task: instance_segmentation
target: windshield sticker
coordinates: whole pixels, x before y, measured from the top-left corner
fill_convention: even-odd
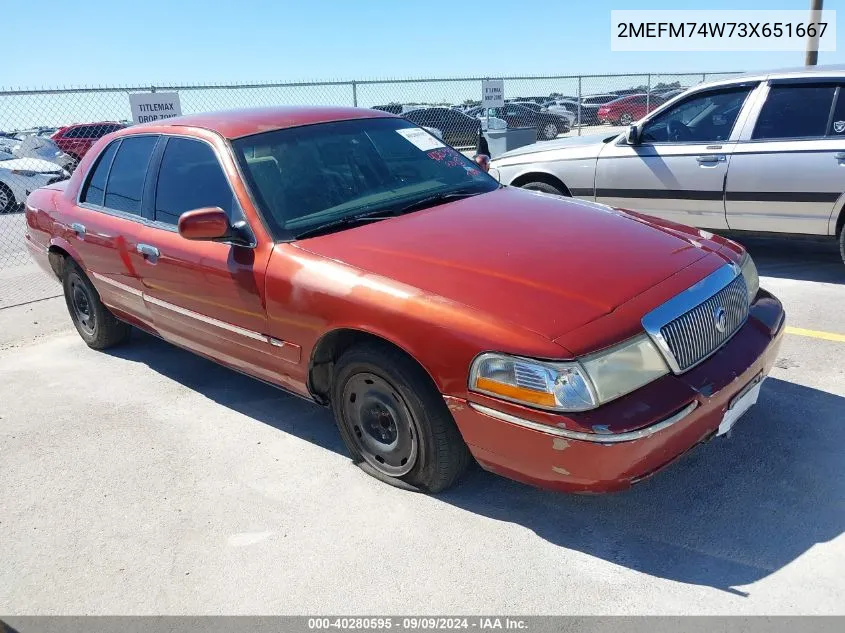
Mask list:
[[[453,148],[443,147],[443,149],[439,149],[428,152],[428,156],[433,160],[444,163],[446,166],[451,167],[463,166],[460,156]]]
[[[423,129],[417,128],[405,128],[396,130],[396,132],[422,151],[426,151],[437,148],[444,147],[444,143]]]
[[[837,134],[845,132],[845,121],[835,121],[833,125],[834,130]]]

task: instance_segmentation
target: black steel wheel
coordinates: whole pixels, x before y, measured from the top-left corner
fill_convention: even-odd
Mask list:
[[[333,374],[331,402],[337,425],[354,462],[371,475],[390,484],[409,489],[434,493],[448,488],[461,476],[470,460],[469,451],[441,395],[428,374],[411,358],[399,350],[386,344],[375,342],[356,346],[343,353],[336,363]]]
[[[92,297],[90,289],[83,283],[81,278],[78,274],[72,273],[69,280],[70,293],[69,306],[74,323],[88,335],[91,336],[95,335],[97,322],[93,307],[94,297]]]
[[[100,350],[108,348],[123,342],[129,337],[131,330],[129,325],[117,319],[101,301],[97,290],[79,266],[72,260],[68,258],[64,265],[63,287],[67,307],[72,320],[81,337],[89,347]]]
[[[391,477],[400,477],[413,470],[418,454],[419,429],[413,416],[396,388],[379,376],[368,372],[355,373],[345,384],[343,391],[343,423],[348,426],[347,431],[361,456],[375,469]]]

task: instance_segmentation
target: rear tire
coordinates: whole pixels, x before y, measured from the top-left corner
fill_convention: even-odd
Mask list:
[[[542,140],[551,140],[556,138],[559,133],[559,129],[556,123],[549,122],[542,125],[540,129],[540,136]]]
[[[127,340],[132,328],[127,324],[117,319],[101,301],[98,292],[86,275],[74,261],[68,258],[64,266],[63,287],[67,307],[74,325],[84,342],[92,349],[103,350],[119,344]]]
[[[839,247],[841,258],[843,259],[843,263],[845,263],[845,225],[840,231],[839,238]]]
[[[524,189],[546,193],[561,196],[565,196],[569,197],[568,193],[559,189],[556,187],[547,183],[539,181],[535,181],[533,182],[528,182],[521,186]]]
[[[470,453],[441,395],[423,369],[405,354],[387,345],[365,344],[354,347],[343,354],[335,366],[332,390],[332,409],[341,435],[355,463],[369,474],[389,484],[412,490],[437,493],[453,485],[465,470],[470,460]]]
[[[17,202],[11,189],[4,183],[0,183],[0,214],[11,213],[18,207]]]

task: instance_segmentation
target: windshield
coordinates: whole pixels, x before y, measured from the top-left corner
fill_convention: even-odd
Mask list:
[[[431,199],[431,206],[447,199],[449,194],[459,192],[463,195],[481,194],[496,189],[499,183],[479,169],[476,164],[424,130],[400,118],[363,119],[311,125],[267,132],[235,140],[233,146],[243,171],[275,239],[291,240],[302,234],[311,233],[318,227],[363,214],[370,216],[400,212],[407,208],[417,210],[426,206],[415,202]]]

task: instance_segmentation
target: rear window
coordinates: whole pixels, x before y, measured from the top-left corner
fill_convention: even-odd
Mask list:
[[[841,85],[838,90],[836,104],[831,118],[830,127],[828,130],[828,134],[832,136],[841,137],[845,136],[845,90]]]
[[[144,185],[150,160],[158,138],[154,136],[131,136],[123,138],[113,161],[106,188],[104,206],[108,208],[127,213],[136,214],[141,214],[141,203]]]
[[[825,136],[836,87],[832,85],[800,85],[775,85],[770,87],[768,96],[760,112],[752,137],[756,140],[809,138]]]
[[[120,142],[116,141],[108,145],[108,147],[103,151],[98,159],[88,183],[81,197],[81,202],[101,206],[103,205],[105,192],[106,182],[113,159]]]

